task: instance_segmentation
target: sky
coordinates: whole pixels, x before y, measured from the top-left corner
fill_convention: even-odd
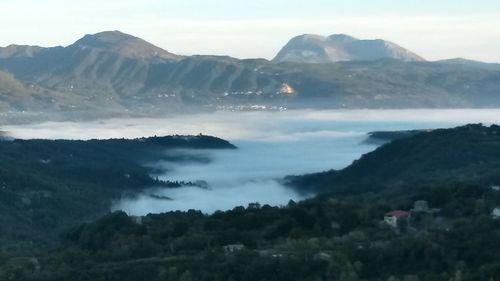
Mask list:
[[[227,55],[239,58],[273,58],[282,46],[294,36],[306,33],[328,35],[338,33],[348,34],[363,39],[379,38],[389,40],[413,51],[429,60],[434,60],[459,57],[500,63],[500,1],[496,0],[309,0],[138,0],[72,0],[0,0],[0,47],[12,44],[24,44],[46,46],[69,45],[84,35],[109,30],[119,30],[142,38],[171,52],[183,55],[202,54]]]

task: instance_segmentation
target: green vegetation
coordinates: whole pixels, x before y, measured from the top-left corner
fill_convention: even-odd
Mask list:
[[[242,280],[465,280],[495,280],[500,274],[499,252],[500,221],[491,219],[488,212],[500,199],[498,192],[479,186],[453,184],[420,189],[405,200],[394,201],[375,195],[362,195],[332,199],[316,199],[298,203],[290,202],[288,206],[281,208],[251,204],[246,208],[240,207],[208,216],[197,211],[177,212],[145,216],[140,222],[122,212],[114,213],[68,232],[60,248],[48,255],[41,255],[37,258],[6,262],[0,270],[0,278],[18,280]],[[425,198],[442,209],[443,218],[432,220],[421,226],[397,231],[384,224],[381,218],[396,204],[402,208],[410,208],[411,204],[405,203],[417,198]]]
[[[445,184],[451,182],[478,183],[485,185],[500,183],[500,126],[494,125],[487,127],[478,124],[460,127],[453,129],[443,129],[420,133],[412,137],[398,139],[371,152],[364,155],[343,170],[331,171],[303,176],[286,178],[288,182],[300,190],[309,191],[358,194],[362,192],[392,192],[399,193],[404,195],[414,187],[420,185],[440,183]]]
[[[201,136],[192,136],[155,137],[131,140],[121,139],[80,141],[56,140],[11,140],[0,141],[0,239],[21,242],[32,243],[32,239],[39,241],[51,241],[64,229],[105,214],[109,211],[112,201],[119,198],[128,191],[138,191],[150,187],[177,187],[184,183],[169,182],[161,181],[150,176],[155,171],[143,164],[163,159],[171,161],[206,161],[206,159],[189,159],[178,153],[171,153],[169,149],[178,148],[191,148],[195,149],[210,148],[235,148],[232,144],[218,138]]]
[[[376,131],[368,133],[368,137],[366,141],[367,143],[382,144],[392,141],[396,140],[410,137],[414,136],[423,132],[425,132],[425,130],[408,130],[404,131]]]
[[[315,198],[297,203],[292,201],[285,207],[262,206],[256,203],[209,215],[193,210],[186,212],[172,212],[131,218],[122,212],[115,212],[65,231],[56,246],[43,253],[31,252],[13,259],[6,245],[0,252],[0,280],[52,281],[57,280],[118,280],[122,281],[147,280],[257,281],[272,280],[413,281],[417,280],[434,281],[449,280],[453,281],[500,280],[500,220],[491,217],[492,210],[500,204],[500,193],[497,189],[500,158],[500,126],[467,125],[459,128],[426,132],[395,140],[364,156],[343,170],[298,177],[287,178],[288,182],[301,190],[322,192]],[[383,221],[386,214],[393,210],[411,211],[411,216],[391,226]],[[413,208],[414,201],[425,200],[433,211],[417,213]]]

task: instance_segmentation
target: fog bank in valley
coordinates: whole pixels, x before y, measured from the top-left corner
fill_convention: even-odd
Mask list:
[[[425,129],[430,128],[450,127],[471,123],[500,123],[500,110],[467,110],[345,110],[323,111],[255,112],[221,112],[209,114],[188,115],[157,119],[148,118],[130,119],[114,119],[76,123],[68,122],[35,124],[3,127],[11,136],[21,138],[53,138],[80,139],[103,138],[129,138],[158,135],[187,134],[201,133],[225,138],[238,146],[238,150],[175,151],[184,154],[202,154],[212,160],[208,163],[191,162],[187,163],[158,162],[149,164],[167,170],[164,174],[154,175],[166,180],[191,181],[206,181],[208,188],[188,187],[173,189],[159,189],[154,187],[132,198],[125,198],[114,204],[113,209],[122,209],[133,215],[142,215],[174,210],[198,209],[208,213],[218,210],[225,210],[255,202],[273,205],[285,205],[290,199],[297,200],[304,199],[307,195],[297,193],[281,185],[279,180],[287,175],[308,173],[343,168],[362,155],[376,148],[373,144],[364,143],[367,132],[381,130]]]

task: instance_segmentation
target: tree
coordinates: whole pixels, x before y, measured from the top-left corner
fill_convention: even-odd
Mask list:
[[[188,270],[187,270],[183,272],[179,279],[179,281],[193,281],[193,277],[191,272]]]

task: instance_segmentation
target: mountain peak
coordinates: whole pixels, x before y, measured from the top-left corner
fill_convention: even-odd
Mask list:
[[[328,38],[333,41],[338,42],[344,43],[351,42],[358,40],[360,39],[358,39],[349,35],[343,34],[332,34],[334,35],[330,35]]]
[[[312,40],[323,41],[327,40],[327,38],[321,35],[311,34],[303,34],[298,36],[297,36],[292,39],[293,40],[299,41],[300,40],[305,41]]]
[[[396,59],[404,61],[422,61],[423,59],[417,55],[391,42],[378,39],[376,40],[361,40],[345,34],[334,34],[327,37],[319,35],[310,34],[306,34],[292,38],[288,43],[278,54],[273,61],[278,62],[315,63],[329,63],[341,61],[369,61],[388,58]]]
[[[119,31],[105,31],[94,34],[88,34],[74,43],[71,47],[83,49],[97,49],[111,52],[115,52],[127,57],[134,58],[150,59],[151,58],[176,59],[178,56],[156,46],[142,39]]]
[[[94,34],[88,34],[76,42],[75,41],[75,45],[86,46],[97,47],[101,47],[118,44],[128,41],[136,40],[140,40],[140,39],[131,35],[123,33],[119,31],[105,31]]]

